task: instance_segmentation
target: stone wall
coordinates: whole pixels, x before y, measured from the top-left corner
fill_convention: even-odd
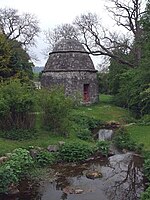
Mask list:
[[[89,84],[89,96],[90,98],[88,103],[93,103],[98,102],[98,86],[97,81],[96,73],[95,69],[94,71],[51,71],[43,72],[41,82],[42,87],[45,87],[50,88],[57,85],[65,88],[65,94],[68,95],[75,96],[76,94],[80,94],[83,101],[83,92],[84,84]]]

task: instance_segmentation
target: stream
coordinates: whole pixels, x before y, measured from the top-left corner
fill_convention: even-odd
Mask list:
[[[119,154],[112,156],[108,158],[102,157],[92,158],[81,164],[59,164],[52,166],[52,172],[49,178],[43,181],[34,184],[26,181],[20,189],[19,195],[9,196],[1,196],[0,199],[3,200],[139,200],[140,194],[145,188],[143,175],[142,170],[142,165],[143,161],[141,157],[133,153],[126,153],[124,154]],[[96,177],[88,177],[87,174],[93,172],[98,172],[102,174],[102,177],[94,178]]]

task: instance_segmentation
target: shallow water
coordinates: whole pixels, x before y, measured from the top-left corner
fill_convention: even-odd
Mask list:
[[[26,187],[22,186],[21,192],[19,196],[1,196],[0,200],[138,200],[141,192],[144,190],[144,180],[142,172],[142,165],[143,161],[138,155],[134,155],[131,153],[126,153],[112,156],[108,158],[100,158],[92,159],[83,163],[78,165],[74,164],[58,164],[53,167],[53,178],[48,179],[39,183],[31,184],[30,182],[26,184]],[[90,179],[86,177],[87,173],[97,171],[103,173],[101,178]],[[81,194],[76,194],[77,190],[81,190]],[[31,187],[28,186],[31,185]]]

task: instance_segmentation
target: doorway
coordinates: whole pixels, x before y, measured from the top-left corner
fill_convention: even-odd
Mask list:
[[[83,95],[84,102],[88,102],[90,100],[89,91],[89,86],[91,85],[87,84],[84,84],[84,86],[83,91],[84,89],[83,93],[84,97]]]

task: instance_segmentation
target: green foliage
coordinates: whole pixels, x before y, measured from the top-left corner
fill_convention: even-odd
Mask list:
[[[35,101],[34,98],[34,93],[33,89],[29,85],[21,83],[20,81],[14,80],[16,81],[4,82],[4,83],[0,85],[0,109],[1,107],[0,116],[0,129],[3,130],[22,129],[29,129],[34,127],[34,122],[35,118],[34,115],[29,114],[34,110]]]
[[[0,169],[0,193],[7,193],[11,184],[17,184],[19,180],[17,175],[15,174],[13,170],[10,166],[4,165],[5,166],[1,166]]]
[[[78,133],[77,131],[77,136],[79,139],[87,141],[88,140],[92,140],[92,136],[91,131],[87,128],[79,128]]]
[[[86,159],[93,153],[93,147],[92,147],[87,144],[75,142],[70,142],[66,143],[62,146],[60,147],[58,155],[60,159],[64,160],[62,161],[73,162],[84,161]]]
[[[102,155],[107,156],[108,156],[109,150],[109,142],[105,141],[98,141],[96,144],[96,150],[100,152]]]
[[[3,165],[0,168],[0,192],[3,193],[8,192],[11,186],[18,183],[21,176],[22,175],[26,173],[33,165],[34,162],[33,161],[29,153],[30,152],[25,149],[20,148],[16,149],[15,149],[8,161]]]
[[[143,148],[143,145],[141,144],[138,145],[130,136],[126,129],[122,128],[120,128],[117,132],[113,139],[113,142],[116,146],[117,147],[122,150],[125,149],[130,150],[128,151],[132,151],[141,152]]]
[[[6,162],[6,165],[13,169],[14,173],[18,176],[27,172],[27,170],[33,166],[33,162],[34,164],[32,157],[31,158],[30,153],[28,150],[21,148],[17,148],[19,149],[15,149],[11,155],[10,159]]]
[[[143,192],[140,199],[143,200],[150,200],[150,186],[145,190],[147,191]]]
[[[15,78],[19,79],[24,82],[29,82],[29,80],[33,78],[33,74],[32,69],[33,64],[30,60],[30,58],[27,52],[23,49],[22,44],[15,40],[7,39],[4,35],[0,35],[0,45],[1,49],[0,56],[0,64],[1,62],[0,69],[1,73],[0,76],[0,80],[4,80],[3,81],[7,80],[11,78]]]
[[[72,108],[72,100],[68,97],[66,97],[64,93],[61,89],[57,88],[54,88],[50,90],[44,89],[38,91],[37,99],[42,112],[43,113],[42,118],[43,127],[46,127],[47,129],[59,134],[66,135],[67,133],[68,128],[70,125],[70,119],[69,121],[70,116],[70,112]]]
[[[150,97],[149,84],[150,70],[143,71],[145,70],[143,69],[140,68],[136,69],[131,69],[124,73],[120,75],[120,88],[118,91],[117,95],[115,96],[115,100],[117,104],[117,105],[126,107],[127,108],[128,108],[138,115],[143,116],[141,115],[147,114],[149,113],[150,107]]]
[[[36,157],[36,163],[40,166],[45,166],[49,165],[54,164],[55,160],[56,162],[56,157],[54,153],[51,153],[47,151],[40,151]]]
[[[150,151],[149,151],[145,153],[144,156],[144,174],[147,178],[149,181],[150,183]]]
[[[139,120],[139,124],[142,125],[150,125],[150,114],[148,115],[149,114],[145,115]]]
[[[0,137],[13,140],[19,140],[19,141],[23,140],[32,139],[37,137],[37,133],[36,130],[32,129],[28,130],[29,129],[11,129],[13,130],[5,131],[0,131]]]
[[[107,71],[101,71],[97,73],[98,82],[99,90],[100,94],[109,94],[110,93],[109,88],[109,78],[108,80],[109,76],[109,75]]]
[[[101,124],[101,121],[94,118],[95,117],[84,115],[85,114],[76,113],[74,115],[73,113],[72,120],[73,121],[80,127],[92,130],[93,129],[97,127],[97,126]]]

